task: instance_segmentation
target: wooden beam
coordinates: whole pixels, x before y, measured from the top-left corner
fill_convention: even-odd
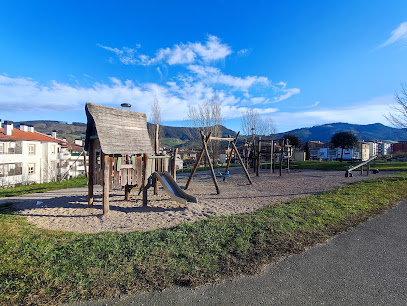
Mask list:
[[[178,148],[175,148],[174,151],[171,165],[171,169],[172,175],[175,181],[176,181],[176,160],[178,153]]]
[[[142,182],[143,200],[143,206],[147,206],[148,199],[147,198],[147,187],[146,189],[147,183],[147,172],[148,158],[148,154],[144,154],[143,159],[143,165],[142,178]]]
[[[191,172],[187,182],[184,189],[187,190],[191,181],[192,181],[193,175],[194,175],[196,171],[199,166],[201,160],[204,154],[204,147],[203,147],[197,159],[193,169]],[[206,144],[208,144],[211,135],[211,131],[205,141]]]
[[[88,207],[92,207],[93,206],[94,198],[94,193],[93,195],[94,187],[94,164],[95,158],[94,141],[95,140],[91,139],[89,145],[89,165],[88,184]]]
[[[212,136],[211,135],[210,140],[225,141],[230,141],[228,142],[234,141],[235,138],[227,137],[228,138],[218,137]]]
[[[102,202],[103,208],[103,215],[107,214],[109,211],[109,192],[110,172],[110,167],[109,162],[110,164],[110,159],[109,155],[105,154],[103,154],[103,165],[102,169],[103,175],[103,198]]]
[[[203,146],[206,158],[209,164],[210,170],[212,177],[216,190],[217,194],[220,194],[220,192],[218,184],[216,178],[211,160],[209,154],[207,147],[207,141],[210,137],[211,136],[205,137],[205,136],[202,131],[200,131],[202,139]]]

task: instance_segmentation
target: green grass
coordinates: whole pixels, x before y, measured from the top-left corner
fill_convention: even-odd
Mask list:
[[[22,195],[22,194],[39,193],[48,191],[52,190],[65,189],[69,188],[87,186],[87,179],[84,175],[79,177],[60,182],[54,182],[38,184],[34,184],[23,186],[12,188],[0,189],[0,197],[8,197]]]
[[[160,229],[148,232],[79,234],[38,229],[28,224],[25,217],[15,215],[8,204],[0,206],[0,304],[51,304],[81,300],[111,297],[126,293],[134,293],[149,290],[161,290],[175,285],[195,286],[215,282],[244,273],[255,273],[265,264],[274,262],[288,255],[302,252],[309,247],[325,241],[336,234],[349,229],[373,216],[383,212],[396,203],[407,197],[407,172],[387,178],[374,179],[353,184],[316,196],[308,196],[273,206],[248,214],[214,217],[193,223],[185,223],[169,229]]]
[[[163,142],[165,145],[173,147],[174,146],[180,145],[185,143],[187,141],[184,141],[178,138],[165,138],[163,141]]]
[[[296,161],[294,164],[296,169],[311,169],[329,171],[345,171],[351,166],[355,166],[359,163],[355,162],[351,163],[346,162],[332,161],[321,161],[323,162],[315,161],[306,161],[300,162]],[[371,169],[378,169],[384,171],[394,170],[397,171],[407,171],[407,162],[371,162]],[[358,171],[357,169],[353,171]]]

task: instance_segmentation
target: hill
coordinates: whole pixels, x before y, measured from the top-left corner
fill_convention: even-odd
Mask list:
[[[29,125],[33,125],[35,130],[36,131],[45,134],[51,134],[51,132],[55,130],[58,138],[65,138],[69,141],[72,141],[76,139],[81,139],[85,137],[86,129],[86,123],[76,122],[69,124],[66,122],[61,121],[43,120],[34,120],[30,121],[15,122],[16,128],[22,123]]]
[[[54,129],[57,133],[58,138],[65,138],[70,141],[84,138],[86,133],[86,123],[74,122],[70,124],[66,122],[47,120],[32,120],[34,121],[15,122],[15,126],[18,127],[22,123],[33,125],[36,131],[46,134],[50,134]],[[178,146],[195,147],[193,146],[201,147],[201,140],[198,128],[186,127],[182,127],[160,126],[160,132],[163,136],[163,143],[168,146]],[[223,126],[221,128],[223,138],[228,135],[235,136],[237,133]],[[152,125],[148,122],[148,129],[150,132],[154,132]]]
[[[407,134],[404,130],[389,127],[379,123],[366,125],[362,125],[343,123],[332,123],[330,124],[320,125],[307,128],[296,129],[282,133],[277,134],[274,138],[281,138],[284,134],[289,133],[294,134],[300,137],[302,142],[314,140],[324,142],[330,140],[333,134],[343,131],[351,131],[361,140],[372,140],[395,141],[407,140]],[[24,121],[24,123],[34,126],[36,131],[46,134],[50,134],[55,129],[59,138],[65,137],[70,141],[77,139],[85,138],[86,128],[86,123],[74,122],[71,124],[59,121],[44,120]],[[201,148],[201,141],[198,128],[189,127],[181,127],[161,126],[161,133],[164,144],[168,146],[183,147],[192,147]],[[235,136],[236,132],[227,128],[222,125],[222,136],[225,137],[228,135]],[[150,132],[154,130],[149,122],[148,127]],[[16,122],[16,126],[19,126],[20,122]]]
[[[308,128],[295,129],[287,132],[278,134],[279,139],[286,133],[294,134],[300,137],[302,142],[310,141],[312,140],[325,142],[330,140],[333,134],[344,131],[352,131],[356,135],[359,140],[366,140],[400,141],[407,139],[407,133],[401,129],[394,128],[378,123],[366,125],[362,125],[343,123],[330,123],[332,124],[327,124],[315,126]]]

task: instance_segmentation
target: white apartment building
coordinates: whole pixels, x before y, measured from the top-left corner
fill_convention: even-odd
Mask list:
[[[64,157],[68,160],[72,158],[66,141],[56,139],[56,132],[53,132],[51,137],[34,131],[34,127],[22,124],[21,123],[20,128],[15,128],[13,122],[9,121],[5,121],[3,127],[0,119],[0,188],[4,188],[21,184],[40,183],[53,181],[59,178],[64,174],[63,170],[70,170],[69,163],[67,167],[62,167]],[[77,171],[77,175],[81,175],[84,171],[81,172]],[[74,176],[69,173],[69,177]]]

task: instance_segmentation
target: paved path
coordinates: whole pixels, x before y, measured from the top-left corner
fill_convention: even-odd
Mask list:
[[[315,247],[300,255],[293,256],[277,264],[269,266],[264,272],[252,277],[245,277],[225,282],[221,284],[201,287],[195,290],[176,287],[160,293],[146,293],[119,300],[109,300],[89,303],[85,305],[407,305],[407,201],[402,203],[387,213],[364,224],[351,231],[338,236],[325,245]]]

